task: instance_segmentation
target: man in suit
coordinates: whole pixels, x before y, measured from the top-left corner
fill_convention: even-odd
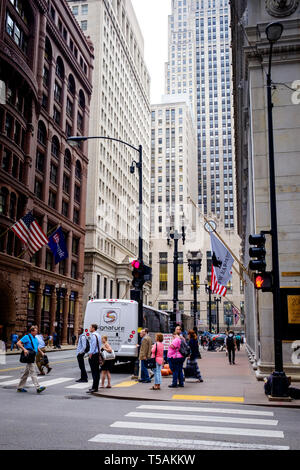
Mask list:
[[[139,358],[141,362],[141,378],[139,381],[143,383],[150,383],[151,381],[146,364],[147,358],[148,360],[151,356],[152,342],[150,337],[148,333],[148,330],[145,329],[140,332],[140,336],[142,339],[140,347]]]

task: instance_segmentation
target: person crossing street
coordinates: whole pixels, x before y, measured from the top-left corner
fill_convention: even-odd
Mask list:
[[[77,359],[79,368],[81,372],[81,376],[80,379],[76,380],[76,382],[88,382],[88,377],[85,366],[84,360],[84,356],[89,350],[89,343],[84,333],[84,332],[83,328],[80,328],[78,332],[79,340],[78,338],[77,353]]]
[[[49,362],[44,360],[47,358],[46,353],[46,344],[45,339],[46,341],[46,335],[40,334],[36,335],[36,337],[38,341],[39,350],[36,356],[36,364],[39,370],[39,375],[43,376],[45,373],[42,367],[46,367],[48,375],[52,369],[49,364]]]
[[[24,354],[25,357],[29,356],[29,351],[34,352],[32,355],[33,357],[32,362],[27,362],[26,365],[25,370],[22,375],[17,389],[18,392],[26,392],[28,391],[24,388],[26,384],[29,374],[38,394],[45,390],[45,387],[41,386],[38,381],[35,370],[34,365],[35,354],[36,354],[40,351],[39,348],[38,341],[36,337],[38,330],[36,326],[32,326],[28,334],[23,336],[18,342],[17,344]],[[41,351],[42,356],[45,354]]]

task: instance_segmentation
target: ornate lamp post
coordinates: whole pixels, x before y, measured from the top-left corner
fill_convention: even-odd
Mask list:
[[[200,273],[202,264],[202,260],[203,256],[202,252],[200,250],[197,252],[193,252],[189,251],[187,254],[188,263],[189,271],[194,274],[193,275],[193,293],[194,297],[193,304],[194,326],[194,330],[197,335],[197,287],[198,289],[197,282],[197,273]]]

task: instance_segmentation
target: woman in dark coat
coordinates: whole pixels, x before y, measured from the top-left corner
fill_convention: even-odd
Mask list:
[[[199,351],[199,346],[196,334],[193,330],[189,330],[188,335],[188,344],[190,347],[191,352],[190,357],[188,360],[188,365],[190,365],[194,367],[195,371],[195,375],[199,382],[203,382],[198,364],[197,359],[201,357]]]

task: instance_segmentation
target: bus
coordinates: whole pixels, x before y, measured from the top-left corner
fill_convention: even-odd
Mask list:
[[[108,341],[116,354],[116,362],[130,362],[134,363],[138,355],[138,334],[140,330],[138,323],[138,302],[131,300],[109,299],[91,299],[87,304],[85,313],[84,324],[84,332],[89,339],[89,326],[92,324],[97,324],[99,334],[108,336]],[[153,341],[155,338],[155,333],[169,333],[169,314],[149,306],[143,305],[143,328],[147,328]]]

